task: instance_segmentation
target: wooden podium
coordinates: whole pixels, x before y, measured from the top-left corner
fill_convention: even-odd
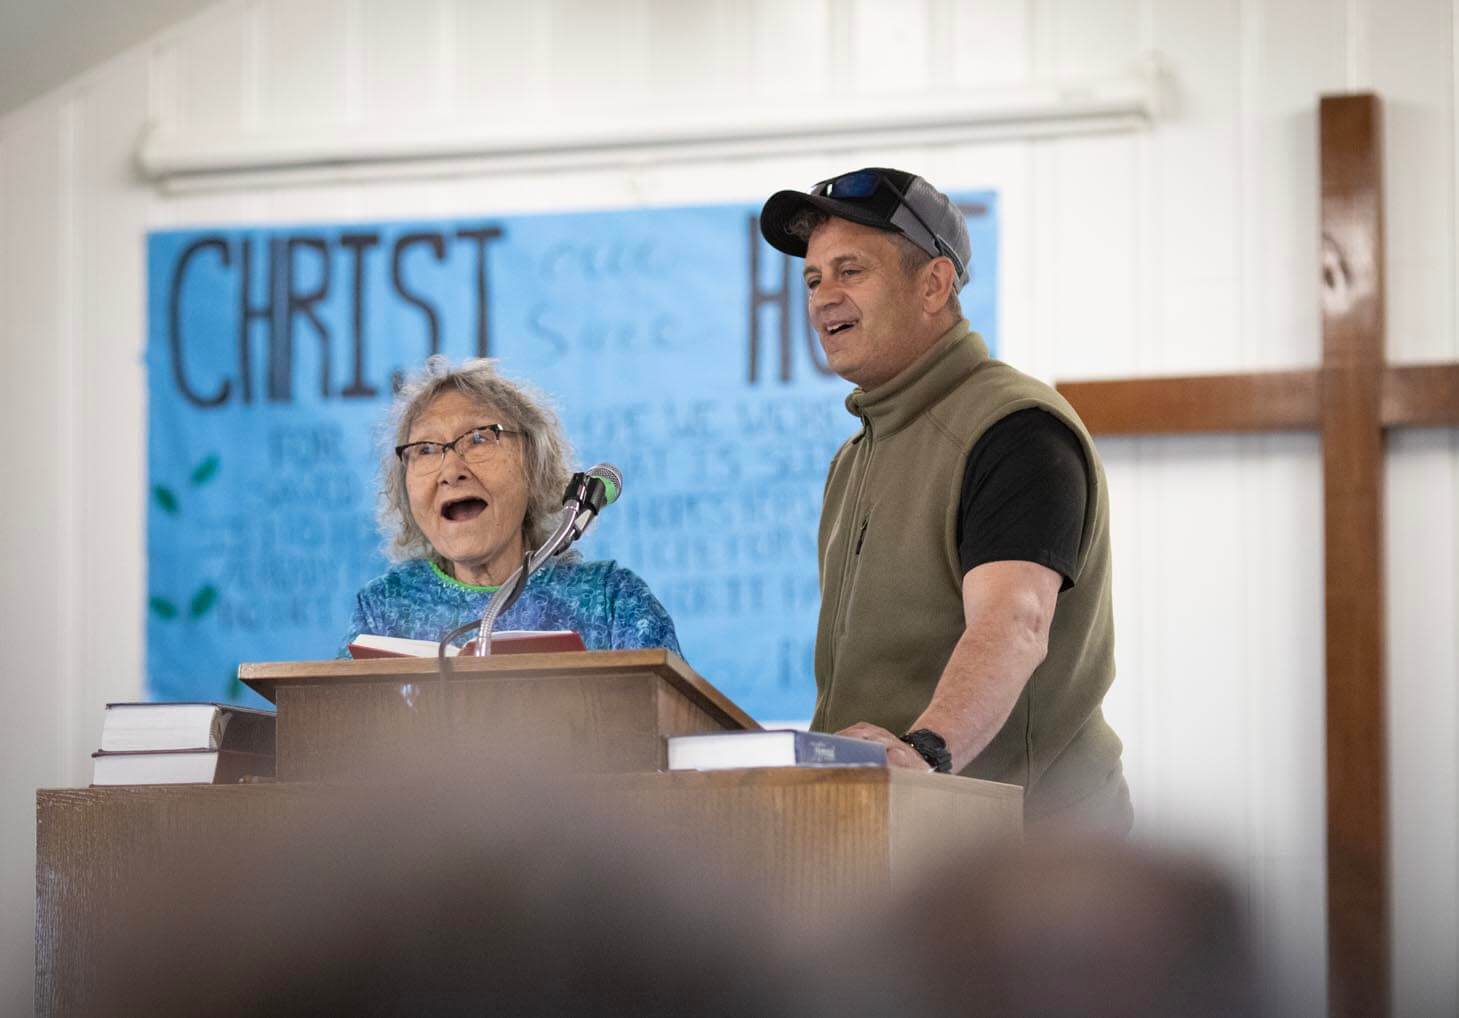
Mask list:
[[[280,781],[361,782],[408,772],[422,761],[451,769],[467,780],[490,756],[521,751],[587,773],[654,771],[664,768],[667,735],[759,728],[758,724],[672,652],[658,649],[454,658],[443,678],[436,660],[407,658],[252,664],[240,667],[240,679],[277,706],[277,776]]]
[[[822,921],[843,908],[872,905],[951,853],[1021,832],[1021,790],[1014,786],[880,768],[762,769],[715,772],[663,772],[666,735],[758,727],[754,721],[671,652],[652,650],[458,659],[444,678],[433,660],[394,659],[244,665],[240,676],[278,706],[277,782],[219,786],[145,786],[38,791],[37,1012],[44,1016],[130,1012],[125,1001],[97,1002],[88,983],[135,903],[130,877],[193,865],[203,859],[220,880],[232,879],[263,843],[282,844],[340,805],[385,797],[385,790],[426,778],[465,816],[489,809],[505,775],[551,770],[606,811],[687,851],[708,870],[763,896],[787,923]]]

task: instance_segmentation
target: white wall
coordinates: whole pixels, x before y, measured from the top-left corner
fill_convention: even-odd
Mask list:
[[[0,362],[6,367],[0,426],[9,454],[0,632],[6,709],[0,724],[0,1012],[19,1013],[30,1002],[35,787],[86,783],[103,703],[142,692],[145,472],[143,234],[149,228],[196,223],[430,216],[561,207],[606,206],[752,199],[858,164],[904,165],[947,187],[996,187],[1002,192],[1004,357],[1051,379],[1312,366],[1319,357],[1315,106],[1320,92],[1376,88],[1386,99],[1389,356],[1402,361],[1457,359],[1456,14],[1449,0],[838,0],[682,3],[675,0],[542,0],[534,4],[461,0],[237,0],[217,7],[0,121]],[[1102,443],[1114,494],[1120,676],[1108,708],[1121,734],[1143,834],[1202,844],[1237,872],[1266,953],[1289,976],[1304,1013],[1320,1014],[1325,1001],[1322,747],[1321,472],[1315,435],[1126,439]],[[1163,55],[1176,85],[1172,109],[1147,133],[597,169],[164,196],[135,177],[130,161],[145,127],[174,134],[363,126],[378,134],[434,122],[509,130],[532,123],[601,124],[658,102],[711,110],[767,103],[787,94],[822,96],[829,109],[899,89],[913,102],[930,90],[1118,68],[1152,50]],[[1459,635],[1459,436],[1452,429],[1408,432],[1389,441],[1387,532],[1398,1013],[1459,1012]]]

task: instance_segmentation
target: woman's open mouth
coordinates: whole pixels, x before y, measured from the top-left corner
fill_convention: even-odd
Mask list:
[[[470,497],[449,501],[441,506],[441,515],[446,519],[453,522],[463,522],[471,520],[480,515],[487,507],[485,500],[477,497]]]

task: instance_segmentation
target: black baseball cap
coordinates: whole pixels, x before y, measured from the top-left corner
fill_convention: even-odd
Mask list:
[[[956,289],[961,289],[969,279],[970,246],[965,218],[948,197],[919,176],[901,170],[871,167],[843,174],[818,182],[808,193],[785,189],[769,197],[760,214],[760,229],[766,241],[779,250],[802,259],[806,254],[807,242],[786,230],[788,225],[800,211],[810,208],[866,226],[899,233],[932,257],[946,256],[953,262],[957,272]]]

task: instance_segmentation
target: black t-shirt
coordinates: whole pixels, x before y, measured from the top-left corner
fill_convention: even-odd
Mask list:
[[[1008,560],[1031,561],[1056,571],[1063,576],[1062,590],[1072,586],[1087,500],[1087,472],[1082,446],[1077,436],[1055,416],[1035,407],[1010,414],[990,428],[975,444],[968,457],[960,501],[958,539],[961,564],[964,574],[980,564]]]

